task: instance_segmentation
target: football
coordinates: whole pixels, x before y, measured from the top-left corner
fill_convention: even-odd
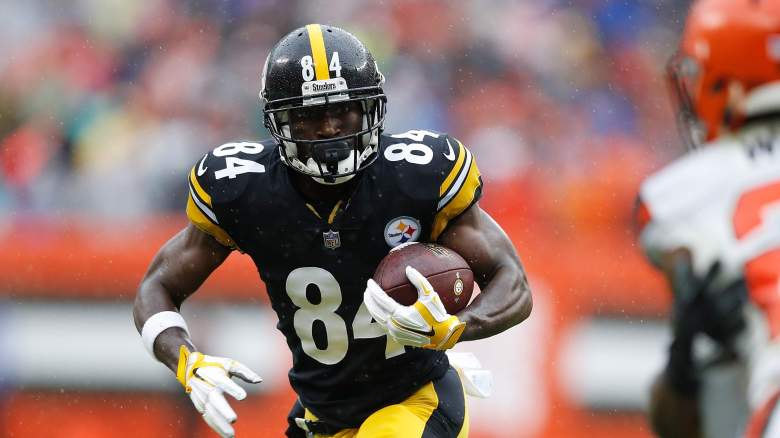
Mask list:
[[[422,275],[426,277],[438,294],[448,313],[454,314],[465,308],[471,298],[474,287],[474,279],[472,270],[464,259],[453,250],[437,244],[415,242],[397,247],[382,259],[375,271],[373,278],[388,295],[403,305],[411,305],[417,300],[418,294],[416,289],[409,281],[405,272],[406,266],[410,266],[418,270]]]

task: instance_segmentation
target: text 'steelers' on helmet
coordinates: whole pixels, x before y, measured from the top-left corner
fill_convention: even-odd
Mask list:
[[[679,50],[669,63],[668,74],[678,109],[678,115],[684,138],[693,146],[712,140],[727,131],[739,128],[747,118],[780,112],[780,11],[780,0],[699,0],[691,6]]]
[[[270,52],[263,71],[260,96],[264,103],[264,123],[279,144],[282,161],[296,171],[309,176],[324,184],[336,184],[346,181],[374,162],[377,157],[379,139],[385,115],[386,98],[382,89],[384,78],[370,52],[356,37],[340,28],[317,24],[311,24],[295,30],[280,40]],[[344,105],[352,101],[362,109],[362,128],[357,132],[326,139],[312,139],[294,138],[291,123],[291,112],[309,109],[325,109],[334,105]]]

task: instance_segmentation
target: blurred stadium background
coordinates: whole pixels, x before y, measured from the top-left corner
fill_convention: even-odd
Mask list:
[[[495,396],[487,400],[471,399],[473,437],[649,437],[643,414],[650,375],[661,366],[666,335],[663,320],[669,302],[661,282],[644,263],[635,243],[630,220],[634,194],[643,175],[681,153],[663,77],[664,64],[674,49],[688,1],[663,0],[406,1],[180,0],[30,0],[0,3],[0,381],[0,437],[212,437],[169,371],[146,354],[130,318],[135,289],[156,249],[185,223],[186,173],[202,153],[223,142],[265,136],[257,95],[262,64],[271,45],[289,30],[313,21],[342,26],[366,41],[388,79],[390,132],[418,128],[449,131],[473,149],[487,184],[483,204],[513,238],[530,275],[535,294],[534,315],[522,325],[490,340],[460,345],[459,349],[475,351],[496,376]],[[183,308],[201,350],[242,360],[258,370],[266,381],[244,401],[236,404],[238,437],[279,437],[293,397],[285,375],[290,359],[251,261],[236,253]]]

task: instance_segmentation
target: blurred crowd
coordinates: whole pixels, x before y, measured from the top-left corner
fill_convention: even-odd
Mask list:
[[[119,0],[30,0],[0,3],[0,173],[0,211],[13,215],[133,217],[184,210],[187,171],[202,153],[224,142],[265,137],[258,93],[262,65],[271,46],[288,31],[311,22],[333,24],[356,34],[370,48],[387,78],[388,130],[429,129],[450,132],[472,148],[487,182],[487,208],[519,208],[591,222],[622,220],[629,212],[635,184],[646,172],[682,152],[663,75],[666,61],[674,50],[688,2],[677,0],[393,1],[195,0],[149,0],[138,2]]]

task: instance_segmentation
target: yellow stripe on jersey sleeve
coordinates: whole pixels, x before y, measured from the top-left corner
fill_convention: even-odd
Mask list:
[[[195,190],[197,194],[200,198],[208,207],[212,207],[212,201],[211,197],[201,186],[196,176],[196,167],[198,166],[193,166],[190,175],[190,182],[192,186]]]
[[[460,172],[461,168],[462,168],[465,156],[465,149],[461,142],[457,140],[458,146],[458,153],[457,158],[453,167],[451,171],[440,186],[440,192],[439,196],[443,197],[450,187]],[[452,146],[451,145],[448,139],[447,141],[448,145]]]
[[[198,181],[196,171],[197,165],[192,168],[189,176],[190,188],[186,210],[187,216],[194,225],[202,231],[210,235],[223,245],[232,248],[238,248],[233,239],[218,225],[219,221],[212,209],[212,198],[203,188]]]
[[[443,196],[439,202],[438,211],[434,219],[431,235],[431,240],[435,241],[444,230],[449,222],[471,206],[474,201],[481,186],[480,172],[471,154],[466,148],[461,145],[462,149],[465,153],[463,169],[459,173],[451,187]]]
[[[225,246],[232,248],[238,248],[235,243],[225,231],[204,214],[202,210],[197,205],[192,193],[189,194],[187,203],[186,212],[189,219],[197,228],[215,238],[220,243]]]

